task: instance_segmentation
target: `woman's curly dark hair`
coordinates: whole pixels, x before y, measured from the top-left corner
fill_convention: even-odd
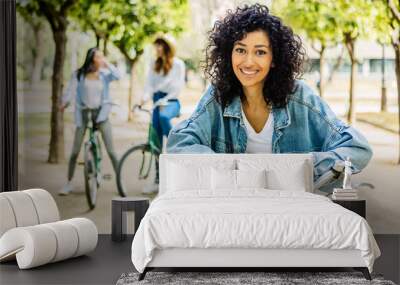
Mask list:
[[[285,26],[279,18],[270,14],[268,7],[259,4],[255,4],[250,6],[246,5],[241,8],[239,6],[234,13],[230,9],[224,19],[216,22],[209,34],[209,42],[206,48],[205,70],[205,74],[211,81],[214,86],[216,99],[225,108],[235,96],[243,96],[242,85],[234,73],[231,60],[233,47],[235,42],[244,38],[247,33],[260,30],[266,32],[272,47],[272,52],[274,67],[270,69],[264,84],[263,92],[265,100],[269,106],[281,107],[285,106],[287,102],[287,96],[295,91],[295,79],[302,75],[302,67],[305,54],[301,39],[295,35],[290,27]]]

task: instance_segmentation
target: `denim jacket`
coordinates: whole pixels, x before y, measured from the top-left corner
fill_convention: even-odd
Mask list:
[[[314,181],[333,168],[336,163],[341,163],[349,156],[351,160],[353,173],[358,173],[366,166],[372,156],[372,151],[365,137],[355,129],[337,118],[329,106],[302,81],[297,81],[295,91],[288,96],[288,104],[283,108],[272,108],[274,123],[274,129],[272,139],[272,153],[311,153],[313,157],[314,169]],[[171,131],[168,138],[167,151],[171,153],[244,153],[246,149],[247,137],[241,111],[241,101],[239,97],[235,97],[231,103],[223,110],[213,94],[212,85],[205,93],[191,117],[177,125]]]
[[[75,119],[75,123],[77,127],[82,127],[82,114],[81,110],[85,107],[82,101],[83,94],[84,90],[84,80],[83,75],[79,81],[78,81],[76,72],[73,72],[70,80],[64,93],[62,97],[62,105],[68,105],[75,94],[75,110],[74,115]],[[103,88],[100,110],[99,114],[96,119],[97,123],[107,120],[110,111],[112,106],[112,101],[109,94],[109,85],[111,81],[120,79],[120,74],[117,68],[110,64],[109,64],[107,69],[101,69],[99,74],[99,78],[102,82]]]

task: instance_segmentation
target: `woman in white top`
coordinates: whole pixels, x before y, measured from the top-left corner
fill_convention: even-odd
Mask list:
[[[151,64],[145,86],[145,93],[142,104],[152,97],[153,102],[155,107],[153,113],[152,122],[153,126],[157,132],[161,147],[163,144],[163,136],[167,136],[172,127],[171,123],[171,119],[178,116],[180,112],[180,103],[178,99],[179,94],[183,88],[185,83],[185,66],[183,61],[175,56],[175,46],[171,37],[165,35],[156,38],[154,45],[156,53],[156,60]]]
[[[157,133],[161,149],[163,145],[163,137],[168,135],[172,128],[171,121],[172,118],[179,116],[181,107],[178,98],[179,94],[183,88],[185,83],[185,66],[183,61],[175,56],[175,47],[174,40],[167,35],[156,37],[154,44],[156,55],[156,59],[151,64],[145,86],[145,92],[141,104],[143,104],[151,97],[153,101],[154,107],[152,118],[152,124]],[[142,193],[147,194],[153,193],[158,191],[158,160],[156,160],[156,176],[154,185],[148,185],[143,189]]]
[[[85,61],[81,68],[74,72],[63,95],[60,110],[63,111],[70,103],[75,98],[75,121],[76,127],[72,150],[69,162],[68,175],[68,181],[58,194],[65,195],[72,191],[71,181],[74,174],[76,163],[84,137],[89,117],[89,112],[91,112],[93,121],[101,133],[108,154],[111,160],[115,172],[118,162],[113,146],[111,125],[108,119],[108,117],[112,104],[109,93],[109,85],[111,81],[120,79],[120,75],[117,69],[106,60],[102,52],[96,48],[92,48],[88,50]]]

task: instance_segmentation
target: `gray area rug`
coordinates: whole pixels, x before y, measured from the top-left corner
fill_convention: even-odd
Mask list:
[[[373,281],[366,280],[362,274],[358,272],[148,272],[144,280],[138,281],[139,273],[132,273],[122,274],[116,284],[119,285],[126,285],[141,284],[139,285],[151,284],[164,285],[162,284],[181,285],[192,284],[235,285],[257,284],[278,285],[316,284],[333,285],[359,285],[357,284],[396,285],[392,281],[384,280],[381,275],[372,275]]]

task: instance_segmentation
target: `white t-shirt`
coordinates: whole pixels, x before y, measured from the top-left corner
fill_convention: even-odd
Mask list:
[[[101,80],[97,79],[85,79],[84,85],[84,89],[85,91],[82,97],[83,97],[82,100],[86,107],[90,109],[95,109],[100,107],[101,103],[103,89],[103,85]]]
[[[274,121],[272,112],[270,112],[268,119],[263,128],[259,133],[255,131],[247,119],[242,108],[242,116],[246,130],[247,136],[247,140],[246,153],[272,153],[272,138],[274,127]]]
[[[169,99],[178,98],[179,94],[184,87],[185,83],[185,63],[180,59],[174,56],[172,67],[168,74],[164,75],[163,72],[159,73],[154,71],[154,63],[151,64],[146,80],[144,91],[144,95],[143,99],[147,100],[151,98],[154,92],[160,91],[168,94],[164,99]]]

